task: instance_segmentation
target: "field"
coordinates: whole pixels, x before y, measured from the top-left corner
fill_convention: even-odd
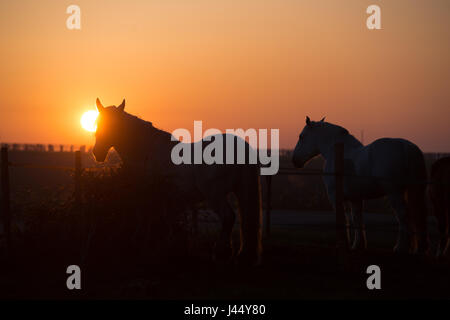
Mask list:
[[[323,187],[319,177],[274,177],[272,232],[270,238],[264,237],[264,263],[255,269],[244,269],[228,262],[219,262],[212,259],[213,246],[218,225],[217,218],[206,210],[201,211],[199,233],[194,234],[191,216],[176,206],[182,200],[172,195],[169,187],[161,181],[142,181],[118,171],[108,170],[86,171],[83,175],[83,206],[76,206],[73,197],[73,173],[67,167],[73,166],[73,153],[39,153],[25,154],[19,152],[10,156],[11,163],[52,164],[60,169],[11,167],[13,230],[13,249],[9,257],[1,250],[0,263],[0,298],[19,298],[42,299],[102,298],[189,299],[361,299],[450,298],[450,262],[435,259],[431,256],[393,255],[392,250],[396,237],[396,225],[393,217],[383,200],[370,204],[366,217],[369,247],[367,251],[348,252],[344,260],[337,254],[334,216],[324,195]],[[68,290],[66,286],[66,267],[74,263],[82,268],[82,290]],[[381,266],[381,290],[368,290],[366,286],[366,268],[373,264]],[[429,220],[432,246],[436,239],[434,220],[431,216]],[[94,166],[92,161],[86,153],[83,159],[84,166]],[[314,199],[299,204],[295,194],[300,200],[310,195]],[[238,243],[238,225],[234,237],[235,248]],[[321,165],[319,159],[311,165]],[[288,164],[288,156],[283,163]]]
[[[350,299],[364,299],[449,298],[449,264],[422,257],[394,255],[386,248],[350,253],[346,266],[339,266],[335,248],[331,246],[310,243],[305,245],[305,234],[295,229],[275,228],[271,239],[264,242],[265,253],[263,265],[257,269],[241,270],[232,265],[223,265],[213,262],[204,250],[185,257],[158,257],[159,261],[133,259],[132,254],[118,250],[108,259],[97,264],[96,268],[82,267],[83,272],[82,291],[68,291],[65,286],[66,275],[64,271],[67,265],[76,262],[69,254],[66,247],[57,245],[47,252],[42,252],[38,249],[30,256],[17,259],[16,264],[7,266],[3,263],[1,280],[2,298],[44,298],[69,299],[73,298],[154,299]],[[381,290],[369,291],[366,286],[366,268],[373,264],[379,265],[382,271]],[[334,240],[331,232],[322,235],[322,242]],[[126,264],[123,259],[130,259]],[[174,252],[167,252],[169,256]]]

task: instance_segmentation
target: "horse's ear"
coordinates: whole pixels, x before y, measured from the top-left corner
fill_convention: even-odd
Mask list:
[[[99,112],[101,112],[105,109],[104,108],[99,99],[98,97],[96,100],[96,105]]]
[[[324,121],[326,117],[323,117],[320,121],[320,122],[324,122]]]
[[[125,100],[124,98],[122,102],[117,108],[118,110],[122,112],[124,111],[125,105]]]
[[[311,124],[311,121],[308,115],[306,118],[306,124],[309,125]]]

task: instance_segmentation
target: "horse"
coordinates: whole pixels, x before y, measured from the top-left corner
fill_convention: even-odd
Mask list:
[[[321,154],[325,159],[323,180],[326,187],[329,199],[334,206],[335,202],[336,188],[334,175],[335,169],[335,143],[344,143],[344,201],[351,204],[351,216],[346,214],[347,221],[355,228],[352,249],[365,249],[367,245],[365,229],[362,217],[363,205],[364,200],[387,196],[395,212],[399,227],[397,242],[394,248],[394,252],[401,252],[414,251],[424,253],[428,250],[428,240],[426,224],[426,185],[427,173],[423,153],[416,145],[409,141],[398,138],[381,138],[365,146],[341,126],[326,122],[324,117],[321,121],[312,121],[306,116],[306,124],[301,132],[293,154],[292,160],[295,166],[301,168],[311,159]]]
[[[219,260],[230,261],[234,258],[232,243],[232,231],[236,216],[231,203],[232,199],[237,200],[237,212],[240,220],[240,247],[236,257],[237,263],[241,265],[257,265],[261,263],[262,245],[261,241],[262,233],[262,215],[261,188],[259,172],[259,165],[246,162],[242,165],[235,162],[226,165],[218,163],[208,164],[204,163],[196,164],[190,164],[186,162],[175,164],[171,157],[171,153],[174,147],[184,143],[174,138],[170,133],[154,127],[151,123],[125,112],[125,100],[118,106],[104,107],[97,97],[96,103],[99,114],[97,120],[97,129],[95,133],[95,144],[92,151],[97,162],[104,162],[110,148],[114,148],[119,155],[125,167],[132,168],[141,174],[150,179],[156,174],[165,177],[185,199],[192,199],[193,202],[206,201],[211,209],[218,215],[221,222],[221,230],[216,243],[215,251]],[[233,139],[235,148],[239,142],[245,145],[245,159],[249,158],[254,150],[246,141],[234,135],[222,134],[223,139]],[[186,143],[185,147],[189,147],[194,151],[198,146],[202,150],[219,136],[212,135],[194,143]],[[236,147],[233,154],[237,157]]]
[[[446,256],[450,250],[450,240],[449,236],[450,222],[450,157],[444,157],[434,162],[432,165],[430,177],[431,183],[429,186],[428,191],[434,213],[438,223],[439,239],[438,248],[436,253],[437,257],[441,255]]]

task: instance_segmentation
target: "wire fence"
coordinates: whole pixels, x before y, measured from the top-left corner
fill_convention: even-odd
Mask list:
[[[10,225],[11,219],[10,200],[10,194],[9,167],[41,169],[47,169],[66,170],[74,172],[75,196],[76,205],[81,206],[81,176],[83,172],[90,171],[103,170],[105,166],[99,166],[83,167],[81,161],[81,154],[91,151],[84,146],[80,146],[78,151],[74,151],[74,145],[69,146],[59,145],[59,149],[56,149],[54,145],[8,144],[2,144],[1,153],[1,189],[2,193],[1,202],[1,207],[5,233],[8,248],[11,248],[11,234]],[[400,182],[399,180],[388,177],[358,175],[345,172],[344,167],[344,146],[338,143],[335,147],[336,152],[335,157],[335,172],[324,172],[323,170],[311,169],[301,169],[282,167],[276,175],[327,176],[334,177],[336,185],[336,199],[333,205],[335,209],[336,219],[336,231],[338,248],[344,248],[348,247],[346,232],[350,227],[346,221],[344,209],[344,179],[347,178],[376,180],[377,181]],[[8,151],[9,147],[11,151],[24,151],[57,152],[54,150],[59,150],[59,152],[73,152],[74,156],[74,166],[51,165],[21,162],[10,162],[8,156]],[[271,204],[272,192],[272,180],[274,176],[265,176],[267,184],[267,189],[265,215],[265,235],[270,238],[271,228],[271,220],[272,208]],[[438,182],[429,180],[418,180],[417,183],[424,184],[432,184]],[[107,168],[118,168],[118,165],[108,165]],[[285,152],[284,155],[289,155],[289,152]]]
[[[345,173],[342,175],[346,178],[374,180],[381,182],[402,183],[406,181],[410,184],[419,184],[432,185],[430,184],[450,185],[450,181],[435,180],[425,179],[413,179],[409,178],[406,180],[403,178],[395,178],[384,176],[380,176],[362,175],[350,173]],[[324,172],[323,170],[311,169],[282,168],[281,167],[277,175],[302,175],[306,176],[310,175],[315,176],[335,176],[337,172]]]
[[[1,147],[7,147],[11,151],[37,152],[72,152],[79,151],[83,153],[89,152],[92,150],[92,146],[81,145],[71,144],[41,144],[19,143],[6,143],[4,142],[0,144]]]

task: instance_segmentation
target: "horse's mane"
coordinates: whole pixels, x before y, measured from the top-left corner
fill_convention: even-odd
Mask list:
[[[135,115],[133,115],[124,111],[123,114],[123,118],[124,122],[129,129],[133,131],[139,131],[139,133],[152,136],[156,134],[159,135],[165,135],[170,136],[171,134],[163,130],[157,128],[153,126],[152,122],[147,121]]]
[[[146,121],[135,115],[133,115],[124,111],[123,112],[123,119],[126,124],[127,125],[131,125],[136,126],[140,129],[152,129],[154,128],[152,122]]]
[[[346,140],[346,142],[352,144],[350,145],[358,146],[362,146],[362,143],[351,134],[349,132],[347,129],[339,125],[334,124],[327,122],[323,122],[323,125],[333,128],[335,131],[336,136],[340,136]]]
[[[333,124],[328,122],[324,122],[324,125],[326,125],[335,129],[338,134],[346,135],[349,134],[349,133],[347,129],[339,125]]]

